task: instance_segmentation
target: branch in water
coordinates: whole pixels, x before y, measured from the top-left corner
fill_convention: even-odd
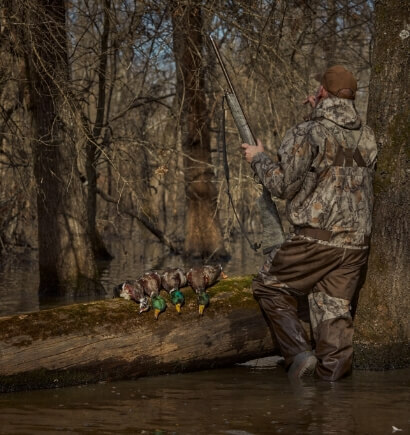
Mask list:
[[[181,249],[176,246],[160,229],[156,227],[150,219],[141,213],[137,210],[124,206],[121,202],[100,189],[97,187],[97,193],[106,201],[112,203],[117,204],[121,212],[130,216],[136,219],[146,228],[159,239],[160,242],[169,247],[172,252],[176,254],[181,254]]]

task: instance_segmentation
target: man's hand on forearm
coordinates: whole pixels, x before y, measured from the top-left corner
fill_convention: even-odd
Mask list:
[[[255,155],[259,153],[264,152],[264,148],[262,143],[258,138],[257,141],[257,145],[255,146],[250,145],[244,142],[241,146],[244,151],[244,156],[246,160],[250,163],[251,163]]]

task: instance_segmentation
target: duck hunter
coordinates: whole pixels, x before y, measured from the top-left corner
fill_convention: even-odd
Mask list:
[[[339,64],[327,69],[319,79],[320,83],[316,96],[308,96],[305,102],[310,104],[313,110],[309,120],[298,124],[286,132],[275,159],[271,159],[265,152],[262,142],[258,140],[256,145],[242,143],[244,156],[263,185],[273,196],[287,200],[287,218],[295,230],[284,242],[272,249],[253,283],[253,292],[271,332],[279,346],[291,380],[314,374],[322,380],[334,381],[349,373],[352,366],[352,354],[353,320],[359,292],[365,278],[368,257],[373,201],[372,183],[376,162],[377,148],[373,131],[362,123],[354,104],[358,84],[352,73]],[[310,319],[313,335],[313,348],[297,314],[297,296],[308,296]]]

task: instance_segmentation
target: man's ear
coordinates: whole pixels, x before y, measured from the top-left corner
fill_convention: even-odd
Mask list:
[[[328,92],[323,86],[324,85],[320,85],[320,89],[319,94],[321,98],[327,98],[329,97],[329,93]]]

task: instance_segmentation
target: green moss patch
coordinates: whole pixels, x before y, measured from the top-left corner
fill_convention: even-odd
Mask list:
[[[169,309],[160,316],[157,322],[152,311],[139,315],[139,305],[134,302],[121,299],[116,299],[77,304],[30,313],[0,318],[0,341],[7,342],[19,347],[30,345],[32,341],[73,334],[92,335],[98,331],[104,330],[108,332],[115,332],[122,328],[133,329],[147,325],[151,328],[155,328],[159,321],[171,321],[178,316],[168,297],[164,294]],[[257,307],[250,288],[253,276],[245,276],[221,280],[208,290],[211,299],[210,307],[204,312],[213,313],[215,309],[224,309],[229,310],[233,307]],[[188,315],[192,311],[196,313],[196,294],[189,286],[182,290],[187,300],[181,316]]]

